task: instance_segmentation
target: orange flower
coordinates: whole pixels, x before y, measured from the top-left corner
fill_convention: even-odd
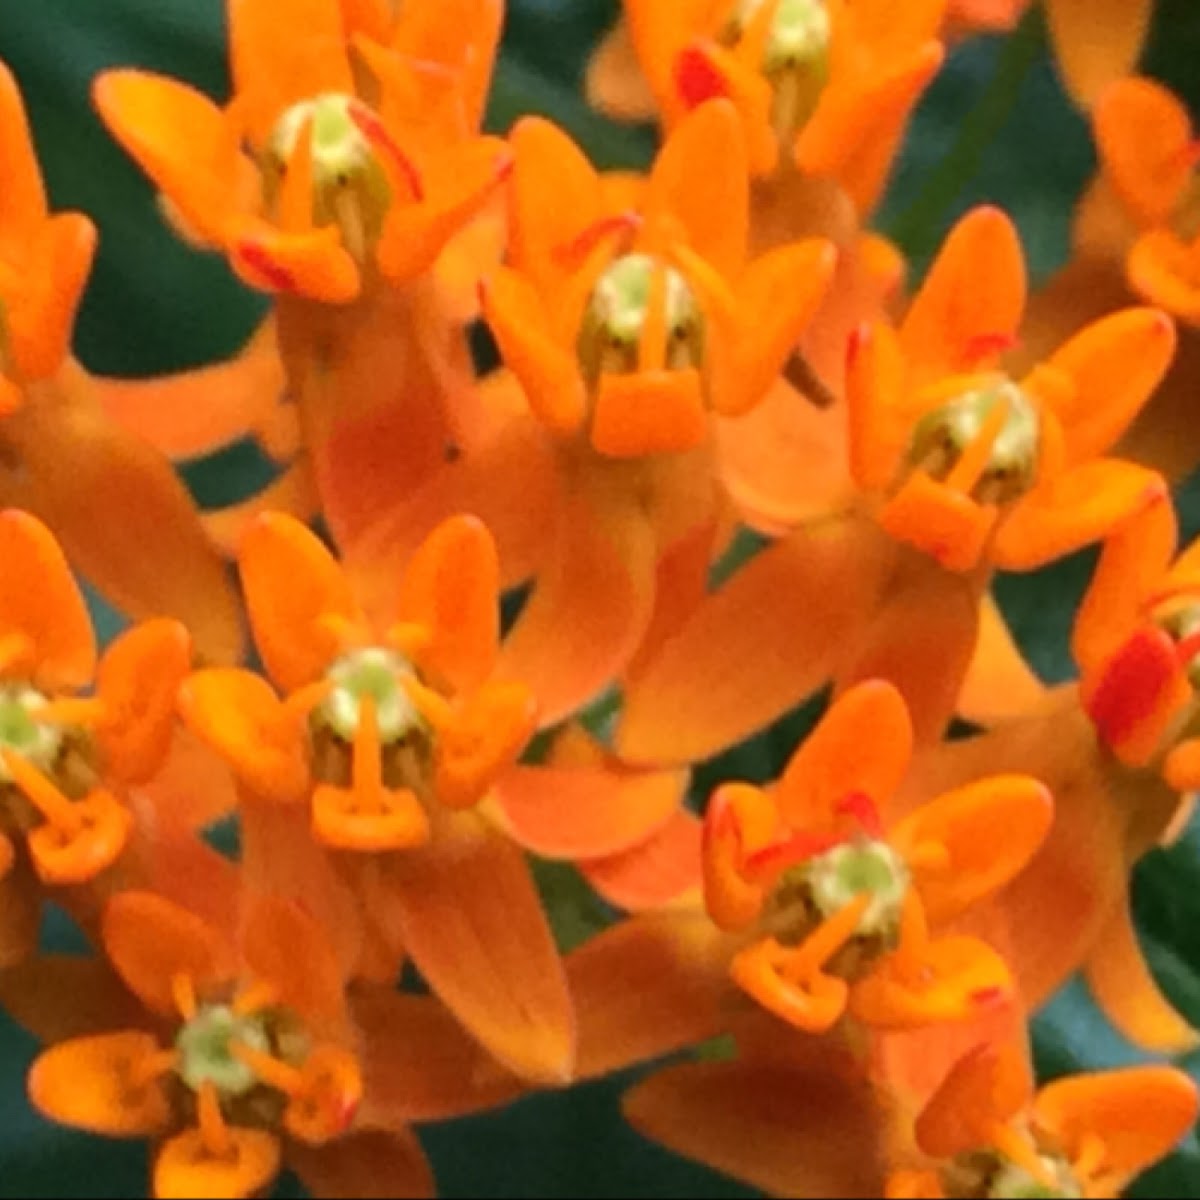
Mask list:
[[[994,208],[980,208],[967,215],[952,232],[899,328],[881,321],[863,327],[852,343],[847,377],[849,466],[860,493],[857,511],[807,523],[760,554],[694,611],[632,683],[616,740],[620,753],[639,763],[687,762],[706,757],[776,718],[832,677],[841,685],[874,675],[890,679],[905,693],[923,741],[938,736],[952,714],[977,636],[980,605],[991,567],[1031,570],[1097,539],[1165,493],[1162,478],[1145,468],[1105,456],[1166,372],[1176,343],[1171,320],[1155,309],[1128,309],[1088,326],[1015,383],[1001,368],[1001,356],[1019,333],[1025,298],[1025,272],[1019,241],[1010,220]]]
[[[673,129],[694,106],[719,95],[734,102],[745,127],[753,171],[758,177],[786,171],[793,163],[808,175],[835,177],[864,214],[877,202],[912,107],[942,62],[943,49],[936,37],[946,0],[925,0],[908,6],[899,20],[894,6],[872,0],[740,0],[716,5],[703,0],[664,5],[651,0],[626,0],[626,21],[599,50],[588,80],[592,101],[619,117],[650,115],[629,77],[639,63],[665,125]]]
[[[309,844],[347,853],[339,860],[365,921],[393,947],[372,974],[394,977],[402,945],[437,992],[478,1037],[516,1070],[558,1080],[568,1074],[573,1051],[568,1001],[554,944],[521,852],[473,809],[502,771],[514,764],[535,727],[533,697],[523,684],[493,679],[499,635],[498,572],[494,545],[481,523],[469,517],[450,518],[431,535],[405,570],[397,604],[379,625],[367,621],[338,565],[316,536],[290,517],[267,514],[251,525],[243,541],[240,564],[257,650],[284,700],[261,677],[243,670],[200,670],[182,688],[182,711],[190,727],[230,763],[243,789],[243,838],[249,874],[287,876],[290,858],[329,874],[329,861]],[[304,827],[293,827],[288,811],[302,814]]]
[[[29,1094],[34,1105],[49,1118],[96,1134],[162,1139],[153,1168],[153,1194],[160,1197],[251,1196],[271,1185],[285,1157],[317,1194],[342,1194],[364,1171],[385,1172],[391,1186],[407,1195],[432,1195],[431,1171],[406,1121],[463,1112],[502,1100],[513,1091],[498,1074],[454,1085],[438,1077],[438,1050],[459,1067],[470,1067],[470,1050],[455,1044],[411,997],[375,998],[353,1010],[347,1004],[337,958],[324,930],[297,908],[270,896],[251,903],[236,944],[217,927],[151,892],[125,892],[110,902],[103,919],[104,946],[120,977],[145,1008],[132,1028],[64,1039],[42,1053],[29,1072]],[[431,1066],[424,1075],[403,1061],[420,1057],[379,1020],[383,1017],[410,1018],[426,1037]],[[428,1096],[400,1097],[406,1069],[411,1083],[425,1085]],[[84,1010],[99,998],[86,992],[77,1001]]]
[[[30,515],[11,510],[0,513],[0,558],[6,566],[0,584],[0,908],[6,910],[0,926],[16,940],[0,947],[0,963],[23,957],[36,939],[36,921],[19,920],[18,913],[37,913],[38,882],[56,888],[93,882],[117,861],[129,842],[134,820],[124,801],[129,787],[146,783],[166,761],[173,727],[175,694],[189,667],[190,639],[180,623],[164,619],[145,622],[115,639],[97,665],[95,640],[84,601],[50,532]],[[77,694],[94,682],[93,696]]]
[[[110,420],[100,405],[97,385],[69,355],[75,313],[90,269],[96,238],[94,225],[82,213],[50,213],[21,98],[12,74],[0,63],[0,166],[6,181],[0,217],[0,507],[19,507],[35,513],[52,527],[74,561],[117,606],[139,616],[175,615],[188,622],[202,653],[220,661],[237,657],[242,643],[236,603],[219,558],[207,541],[188,493],[167,463],[139,438]]]
[[[886,1194],[894,1200],[939,1200],[952,1195],[1117,1197],[1137,1175],[1171,1152],[1196,1119],[1200,1102],[1195,1085],[1182,1071],[1154,1065],[1059,1078],[1036,1093],[1025,1051],[1009,1047],[986,1047],[962,1059],[916,1121],[916,1140],[929,1161],[924,1167],[893,1171]]]
[[[1010,985],[1007,969],[993,951],[973,938],[931,937],[928,925],[944,926],[1015,877],[1028,862],[1049,829],[1053,809],[1048,791],[1030,777],[989,777],[925,803],[888,831],[877,807],[890,798],[910,764],[912,731],[901,695],[887,683],[867,681],[844,694],[789,763],[773,794],[742,784],[725,785],[714,797],[706,817],[705,902],[716,924],[751,939],[734,957],[730,974],[740,987],[781,1018],[809,1032],[825,1032],[845,1014],[884,1030],[962,1019],[1004,997]],[[861,749],[869,740],[876,749],[865,758]]]

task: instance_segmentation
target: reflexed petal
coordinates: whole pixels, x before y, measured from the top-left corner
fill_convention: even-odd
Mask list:
[[[430,845],[393,857],[385,884],[394,899],[402,941],[416,966],[450,1009],[499,1059],[517,1073],[532,1080],[559,1083],[570,1077],[575,1057],[575,1034],[571,1006],[561,962],[529,870],[520,851],[501,835],[490,830],[475,813],[441,814]]]
[[[724,1031],[731,991],[727,973],[731,942],[701,913],[692,910],[634,916],[602,932],[566,958],[567,976],[575,1006],[579,1033],[578,1078],[601,1076],[709,1039]]]
[[[688,811],[679,809],[657,833],[626,852],[612,857],[585,861],[579,864],[580,871],[596,891],[610,903],[629,912],[652,910],[682,901],[695,900],[698,904],[701,884],[701,857],[702,825],[699,819]]]
[[[51,1045],[65,1040],[117,1029],[134,1028],[146,1021],[146,1013],[103,959],[43,953],[16,967],[0,971],[0,1002],[6,1014],[43,1043]]]
[[[625,22],[620,20],[594,50],[588,62],[585,83],[586,96],[590,105],[606,115],[618,121],[645,121],[655,119],[657,108],[655,98],[643,74]]]
[[[771,1194],[809,1200],[830,1196],[873,1197],[883,1195],[881,1132],[870,1097],[864,1085],[829,1072],[806,1073],[740,1063],[691,1063],[657,1072],[627,1095],[623,1105],[626,1117],[639,1131],[674,1150]]]
[[[0,176],[7,181],[0,203],[0,237],[18,244],[27,237],[45,220],[47,213],[45,192],[24,106],[15,78],[6,66],[0,65]]]
[[[1085,976],[1092,994],[1109,1020],[1127,1039],[1148,1052],[1175,1056],[1190,1052],[1200,1043],[1200,1035],[1175,1009],[1159,988],[1140,947],[1128,901],[1121,900],[1116,903],[1085,964]]]
[[[242,782],[261,798],[290,803],[304,798],[310,785],[308,746],[302,721],[286,709],[267,682],[247,670],[211,669],[193,673],[182,686],[179,700],[181,713],[190,730],[226,760]]]
[[[42,903],[41,889],[27,860],[15,857],[10,841],[10,863],[6,872],[0,876],[0,971],[29,960],[37,949],[40,930]]]
[[[281,1147],[275,1135],[264,1131],[230,1126],[229,1133],[232,1143],[229,1155],[219,1157],[209,1154],[199,1130],[190,1130],[172,1137],[161,1147],[154,1165],[153,1180],[154,1195],[161,1200],[192,1200],[196,1197],[205,1197],[211,1200],[240,1200],[257,1194],[273,1181],[281,1166]]]
[[[796,830],[825,825],[836,817],[839,802],[858,794],[881,806],[891,799],[908,769],[912,751],[913,731],[903,697],[891,684],[881,679],[862,682],[842,693],[791,759],[779,782],[777,798],[782,816]]]
[[[479,686],[492,671],[498,651],[500,575],[496,544],[486,525],[475,516],[455,516],[441,523],[424,541],[404,570],[396,616],[402,621],[420,624],[432,633],[432,643],[422,651],[422,661],[459,691]]]
[[[248,286],[264,291],[289,293],[330,304],[348,303],[359,294],[361,279],[355,260],[342,244],[337,226],[293,232],[280,230],[257,218],[243,219],[230,229],[228,250],[232,268]]]
[[[335,558],[316,535],[297,520],[280,514],[264,514],[245,533],[239,555],[239,565],[257,648],[273,680],[286,692],[317,680],[342,648],[335,633],[321,620],[330,616],[353,622],[359,617],[349,584]]]
[[[29,513],[11,510],[0,513],[0,559],[6,567],[0,575],[0,629],[5,637],[15,635],[28,640],[31,660],[27,665],[50,688],[79,688],[90,682],[96,667],[96,645],[89,612],[58,544],[49,529]]]
[[[1153,6],[1150,0],[1053,0],[1047,6],[1047,17],[1055,52],[1055,60],[1066,87],[1077,104],[1086,108],[1097,99],[1105,85],[1132,73],[1148,33]]]
[[[804,528],[758,554],[707,600],[630,684],[616,737],[617,752],[629,761],[651,764],[687,763],[706,758],[765,726],[825,683],[873,605],[883,565],[875,560],[875,530],[867,521],[836,519]]]
[[[136,1088],[131,1078],[137,1065],[162,1049],[154,1035],[140,1032],[120,1032],[73,1039],[62,1042],[41,1054],[31,1068],[28,1081],[28,1097],[35,1108],[50,1119],[94,1133],[116,1138],[141,1138],[162,1133],[171,1119],[171,1109],[160,1080]]]
[[[997,207],[980,206],[961,219],[948,236],[908,312],[900,332],[907,360],[918,365],[923,377],[934,378],[980,366],[977,347],[983,342],[1001,344],[1017,336],[1024,310],[1027,289],[1024,255],[1018,233],[1010,218]],[[979,286],[980,279],[987,281],[987,286]]]
[[[995,775],[939,796],[912,813],[891,832],[894,843],[908,856],[919,854],[921,846],[934,844],[945,848],[948,860],[927,871],[916,866],[916,885],[931,925],[947,924],[973,904],[994,893],[1024,869],[1046,837],[1054,816],[1053,799],[1048,789],[1032,777],[1017,775]]]
[[[177,694],[191,663],[191,642],[185,627],[176,621],[162,618],[137,625],[114,640],[105,652],[97,671],[96,692],[104,708],[104,718],[96,733],[107,771],[121,783],[143,784],[159,771],[170,749],[175,726]]]
[[[300,1177],[311,1194],[332,1200],[387,1200],[399,1196],[423,1200],[436,1195],[432,1170],[415,1135],[409,1130],[366,1130],[351,1133],[325,1146],[311,1147],[296,1143],[288,1146],[287,1163]]]
[[[1074,1158],[1093,1137],[1104,1145],[1104,1172],[1112,1171],[1119,1179],[1118,1190],[1123,1184],[1168,1153],[1196,1121],[1198,1104],[1196,1084],[1181,1071],[1163,1066],[1147,1066],[1062,1078],[1041,1089],[1034,1104],[1035,1122],[1061,1140],[1066,1153]]]
[[[118,894],[106,907],[103,920],[103,945],[126,985],[154,1012],[166,1016],[177,1014],[172,981],[183,975],[199,986],[221,981],[232,974],[233,964],[230,947],[213,927],[180,906],[152,893],[131,891]]]

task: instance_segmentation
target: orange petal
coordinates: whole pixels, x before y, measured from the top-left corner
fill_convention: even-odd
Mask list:
[[[365,1097],[358,1118],[363,1125],[394,1129],[404,1123],[449,1119],[505,1103],[525,1091],[525,1085],[492,1058],[435,997],[402,994],[389,987],[367,987],[359,983],[352,998],[353,1017],[361,1039]]]
[[[671,218],[681,223],[690,246],[729,280],[735,277],[744,263],[748,238],[750,191],[745,137],[737,109],[728,100],[716,100],[699,106],[671,131],[651,170],[646,205],[646,219]]]
[[[0,504],[20,506],[52,526],[72,562],[115,606],[136,617],[171,616],[180,619],[192,633],[199,654],[208,661],[234,661],[240,656],[243,640],[238,602],[221,557],[207,540],[193,502],[176,473],[147,443],[108,419],[90,394],[86,375],[72,363],[36,397],[38,401],[6,420],[6,434],[22,470],[0,473]]]
[[[1093,459],[1069,470],[1023,498],[1000,525],[994,545],[995,564],[1007,570],[1033,570],[1104,537],[1123,521],[1163,498],[1167,483],[1154,471],[1117,459]]]
[[[984,595],[980,608],[978,632],[973,656],[959,694],[957,712],[963,719],[985,726],[1029,712],[1044,701],[1047,689],[1023,656],[991,592]]]
[[[505,1065],[530,1080],[560,1083],[570,1077],[575,1057],[574,1025],[566,982],[553,937],[523,856],[505,837],[490,830],[474,813],[443,814],[429,846],[398,855],[388,867],[387,885],[395,901],[401,938],[415,965],[449,1008]]]
[[[231,949],[213,927],[180,906],[150,892],[123,892],[109,902],[103,917],[103,944],[121,978],[153,1012],[166,1016],[177,1015],[173,981],[183,975],[199,986],[219,982],[232,974]]]
[[[1077,104],[1085,109],[1093,103],[1107,84],[1132,73],[1148,34],[1153,6],[1150,0],[1055,0],[1047,6],[1047,17],[1057,65],[1066,88]]]
[[[286,692],[317,680],[343,647],[325,619],[337,618],[345,622],[356,622],[359,618],[350,587],[337,561],[317,536],[296,519],[280,514],[264,514],[246,532],[239,552],[239,566],[257,648],[272,679]]]
[[[576,1010],[579,1035],[578,1079],[597,1077],[704,1041],[725,1031],[729,993],[727,974],[729,942],[701,913],[681,911],[632,917],[600,933],[566,958],[567,975]]]
[[[96,789],[69,804],[79,828],[72,830],[64,829],[47,821],[27,834],[27,844],[36,874],[43,883],[53,886],[66,886],[90,883],[116,862],[128,845],[134,824],[132,815],[123,802],[106,790]]]
[[[633,848],[613,857],[584,861],[578,868],[598,894],[610,903],[629,912],[652,910],[689,898],[698,898],[700,889],[702,824],[692,813],[682,809],[677,811],[659,831]]]
[[[907,368],[902,345],[889,324],[879,321],[861,325],[854,333],[848,346],[846,385],[849,464],[855,481],[865,490],[881,490],[892,481],[900,454],[910,435],[911,422],[902,405],[907,378]]]
[[[705,759],[768,724],[821,686],[832,672],[843,649],[870,610],[880,578],[872,553],[873,527],[856,519],[838,519],[804,528],[758,554],[707,600],[630,683],[616,736],[616,748],[622,758],[648,764],[681,764]]]
[[[95,637],[85,602],[73,578],[61,549],[46,526],[26,512],[11,510],[0,513],[0,559],[6,566],[0,578],[0,629],[5,637],[16,636],[29,642],[29,661],[21,665],[51,688],[80,688],[91,681],[96,665]]]
[[[186,630],[180,623],[166,618],[145,622],[129,630],[112,642],[100,662],[96,685],[97,695],[104,707],[104,718],[97,732],[107,771],[120,781],[137,784],[149,780],[160,768],[168,753],[175,724],[177,692],[190,666],[191,642]]]
[[[310,1147],[295,1143],[288,1146],[288,1164],[299,1176],[311,1194],[334,1200],[351,1200],[357,1196],[367,1200],[387,1200],[398,1195],[423,1200],[436,1194],[432,1169],[412,1131],[402,1130],[367,1130],[351,1133],[326,1146]]]
[[[187,727],[227,761],[235,773],[256,796],[288,803],[303,799],[311,784],[308,759],[308,746],[302,722],[288,710],[264,680],[249,672],[230,669],[209,669],[192,674],[180,691],[180,710]]]
[[[305,458],[294,461],[261,491],[240,502],[202,513],[201,521],[210,541],[227,557],[234,558],[247,529],[258,517],[268,512],[283,513],[303,522],[316,519],[320,505],[310,465]]]
[[[978,346],[994,342],[1001,345],[1017,337],[1026,301],[1026,271],[1020,238],[1010,218],[999,208],[981,205],[962,218],[949,234],[914,300],[900,329],[905,355],[924,378],[935,378],[980,366]],[[980,278],[989,281],[985,288],[978,285]]]
[[[318,229],[293,232],[280,230],[257,218],[241,220],[230,229],[228,249],[231,266],[247,286],[261,290],[294,294],[329,304],[346,304],[359,295],[361,280],[358,265],[343,244],[337,226],[325,226]]]
[[[486,525],[476,517],[464,515],[448,518],[427,537],[405,568],[396,613],[399,620],[423,625],[432,635],[432,642],[421,652],[421,662],[459,691],[479,686],[492,670],[498,653],[500,572],[496,544]]]
[[[1061,1140],[1067,1154],[1073,1158],[1083,1152],[1084,1145],[1099,1141],[1104,1147],[1103,1169],[1107,1179],[1112,1172],[1114,1190],[1121,1191],[1128,1181],[1169,1153],[1194,1123],[1200,1106],[1195,1083],[1181,1071],[1166,1066],[1145,1066],[1062,1078],[1042,1088],[1035,1101],[1033,1113],[1036,1123]]]
[[[154,1195],[161,1200],[189,1200],[194,1197],[208,1197],[212,1200],[238,1200],[255,1195],[270,1185],[281,1168],[282,1153],[278,1138],[272,1133],[240,1127],[228,1127],[229,1152],[218,1156],[210,1153],[199,1130],[189,1130],[173,1137],[163,1144],[155,1161],[153,1175]]]
[[[543,727],[559,722],[617,680],[637,648],[652,616],[655,563],[654,537],[646,512],[628,495],[577,474],[556,513],[556,544],[534,591],[503,646],[498,670],[501,675],[524,683],[533,691]]]
[[[1104,89],[1097,98],[1092,113],[1093,131],[1105,176],[1140,225],[1151,227],[1166,224],[1188,185],[1194,169],[1191,120],[1186,106],[1162,85],[1148,78],[1124,78]]]
[[[1169,228],[1155,228],[1141,235],[1129,250],[1126,262],[1126,275],[1129,287],[1142,299],[1166,310],[1190,326],[1200,322],[1200,291],[1193,282],[1192,251],[1190,245]]]
[[[883,1163],[878,1120],[867,1089],[860,1082],[829,1073],[804,1073],[748,1063],[688,1063],[655,1073],[625,1097],[623,1111],[637,1130],[677,1152],[771,1194],[814,1200],[825,1196],[876,1197],[883,1195]]]
[[[1048,362],[1051,367],[1064,372],[1075,386],[1063,395],[1070,400],[1055,406],[1067,440],[1068,462],[1080,462],[1107,451],[1121,437],[1163,379],[1174,357],[1176,344],[1175,325],[1167,314],[1152,308],[1132,308],[1090,324],[1055,353]]]
[[[15,78],[7,67],[0,64],[0,174],[7,182],[4,195],[0,202],[0,240],[18,244],[29,236],[45,221],[47,214],[46,196],[24,106]]]
[[[66,1040],[118,1029],[135,1028],[146,1020],[146,1015],[141,1006],[122,984],[107,962],[98,958],[43,953],[18,966],[0,972],[0,1001],[6,1014],[42,1043],[52,1045]]]
[[[615,855],[641,844],[660,830],[681,805],[687,784],[686,771],[644,772],[614,762],[598,767],[519,766],[506,772],[497,780],[493,792],[502,812],[506,828],[522,846],[547,858],[594,859]]]
[[[93,100],[108,129],[171,202],[191,230],[206,242],[222,246],[241,197],[257,186],[257,172],[239,150],[234,130],[221,110],[202,92],[178,81],[141,70],[103,71],[93,85]]]
[[[585,87],[588,104],[608,117],[620,121],[647,121],[655,118],[657,111],[656,102],[640,66],[625,21],[619,21],[592,53],[588,60]]]
[[[777,798],[781,814],[791,827],[799,831],[831,823],[837,817],[839,803],[853,796],[863,796],[876,805],[886,804],[898,789],[911,759],[913,732],[904,699],[894,686],[881,679],[860,683],[842,694],[793,756],[779,782]]]
[[[927,870],[915,863],[916,885],[931,925],[947,924],[973,904],[994,893],[1024,869],[1044,841],[1053,818],[1053,800],[1048,789],[1032,777],[1017,775],[996,775],[943,794],[917,809],[892,831],[892,840],[908,858],[919,857],[922,845],[943,847],[948,857]]]
[[[1140,947],[1129,904],[1122,901],[1115,904],[1104,928],[1097,938],[1085,967],[1085,976],[1092,994],[1111,1023],[1131,1042],[1150,1053],[1176,1056],[1191,1052],[1200,1042],[1200,1035],[1176,1010],[1159,988]]]
[[[32,1105],[48,1118],[90,1132],[116,1138],[143,1138],[161,1133],[170,1123],[171,1109],[160,1079],[138,1087],[134,1079],[137,1066],[161,1050],[158,1040],[151,1034],[130,1031],[67,1040],[42,1053],[31,1067],[27,1088]]]
[[[702,445],[708,433],[709,426],[704,406],[703,383],[698,370],[688,368],[677,370],[640,370],[626,374],[602,373],[597,387],[590,442],[600,454],[615,458],[640,458],[647,455],[678,453]]]

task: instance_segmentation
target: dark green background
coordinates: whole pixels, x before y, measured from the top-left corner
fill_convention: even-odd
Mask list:
[[[96,372],[143,374],[209,361],[236,348],[265,304],[236,285],[220,259],[196,254],[177,242],[159,221],[150,191],[94,120],[88,104],[89,78],[106,65],[139,65],[187,79],[221,97],[227,88],[221,0],[8,0],[0,5],[0,55],[13,69],[25,93],[54,204],[90,212],[102,230],[99,259],[78,326],[77,353]],[[1093,164],[1086,126],[1064,101],[1043,46],[1034,46],[1035,58],[974,177],[934,214],[913,205],[995,71],[1004,49],[997,40],[980,39],[959,49],[923,105],[881,219],[883,227],[907,233],[911,251],[921,260],[957,212],[984,199],[1005,205],[1018,221],[1035,269],[1044,276],[1064,257],[1071,205]],[[746,1195],[739,1187],[650,1145],[620,1124],[617,1099],[632,1075],[559,1094],[532,1098],[504,1112],[430,1128],[422,1133],[446,1196]],[[586,52],[616,13],[615,0],[513,0],[489,123],[501,132],[522,112],[539,111],[569,127],[602,165],[644,164],[654,148],[651,130],[614,127],[588,111],[578,92]],[[35,1052],[35,1043],[0,1016],[0,1195],[120,1196],[145,1191],[146,1150],[51,1127],[30,1111],[23,1097],[23,1073]],[[1169,993],[1194,1021],[1200,1021],[1200,831],[1194,830],[1177,848],[1149,856],[1134,885],[1138,914],[1156,971]],[[1038,576],[1001,581],[1001,598],[1024,646],[1047,678],[1067,677],[1066,634],[1091,559],[1086,554]],[[1037,1048],[1044,1075],[1137,1060],[1134,1052],[1110,1032],[1080,990],[1072,985],[1037,1022]],[[1161,0],[1149,65],[1195,102],[1200,96],[1200,8],[1194,0]],[[705,784],[726,775],[769,778],[807,722],[799,714],[700,772]],[[238,449],[212,463],[188,465],[188,480],[206,503],[230,502],[255,489],[264,469],[253,451]],[[1139,1185],[1138,1194],[1200,1196],[1200,1150],[1191,1136],[1180,1153]],[[570,887],[562,870],[547,873],[547,892],[565,909],[561,924],[576,931],[596,914]],[[1200,487],[1184,487],[1179,499],[1188,533],[1200,532]],[[59,948],[78,944],[64,919],[51,915],[46,938]],[[113,617],[97,607],[104,630],[115,628]],[[1183,1064],[1197,1073],[1200,1055]],[[286,1182],[280,1194],[300,1194]]]

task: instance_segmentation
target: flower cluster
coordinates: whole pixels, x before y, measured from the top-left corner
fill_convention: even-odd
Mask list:
[[[1200,462],[1187,366],[1200,316],[1194,134],[1181,100],[1134,70],[1152,5],[1046,0],[1053,49],[1068,93],[1093,124],[1100,169],[1079,206],[1071,262],[1034,288],[1014,221],[992,205],[962,215],[912,287],[903,251],[870,226],[916,104],[959,39],[1037,19],[1017,0],[629,0],[587,74],[590,100],[613,115],[662,121],[661,146],[645,173],[601,171],[554,120],[522,115],[503,137],[480,131],[505,13],[502,0],[227,0],[232,92],[222,104],[181,81],[133,67],[102,71],[91,90],[97,117],[141,170],[172,230],[270,299],[261,327],[232,359],[149,380],[102,378],[71,357],[72,329],[97,239],[88,216],[51,211],[15,77],[0,65],[0,1003],[45,1044],[28,1069],[29,1101],[45,1118],[95,1134],[152,1140],[154,1196],[255,1196],[289,1168],[317,1195],[432,1195],[435,1180],[414,1129],[681,1052],[626,1093],[625,1115],[645,1135],[777,1195],[994,1198],[1112,1196],[1173,1149],[1200,1114],[1190,1076],[1163,1062],[1036,1083],[1028,1020],[1079,972],[1110,1023],[1145,1055],[1174,1056],[1200,1045],[1144,961],[1129,901],[1133,866],[1185,827],[1200,783],[1200,543],[1181,549],[1169,485]],[[1048,687],[1023,659],[993,593],[997,572],[1031,572],[1090,545],[1099,555],[1071,637],[1078,680]],[[250,438],[275,466],[273,482],[237,506],[204,511],[174,466]],[[715,778],[711,761],[830,687],[831,699],[765,779]],[[541,864],[549,860],[605,903],[604,927],[565,943]],[[92,947],[64,958],[38,946],[43,903],[65,907]],[[131,622],[101,652],[76,571]],[[500,363],[471,350],[486,328]]]

